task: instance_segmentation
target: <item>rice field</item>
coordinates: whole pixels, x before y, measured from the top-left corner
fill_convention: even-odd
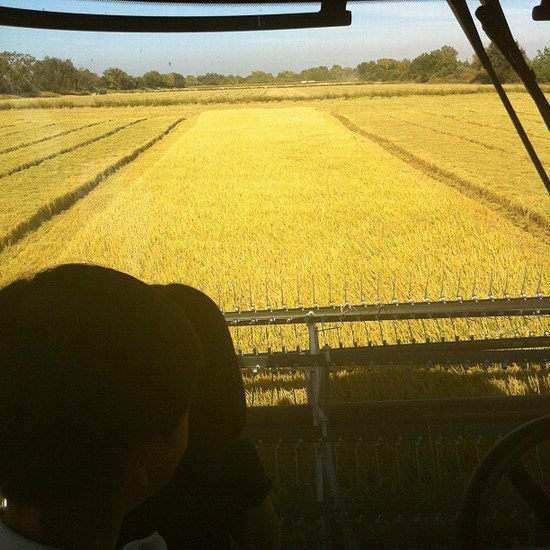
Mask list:
[[[307,87],[206,90],[42,100],[10,100],[13,106],[0,112],[0,284],[62,262],[91,262],[118,268],[151,283],[183,282],[205,290],[224,310],[320,304],[494,296],[546,293],[550,253],[550,201],[495,95],[488,88],[441,85],[352,85]],[[547,366],[527,369],[461,370],[428,374],[404,372],[334,373],[332,386],[335,398],[344,400],[444,396],[550,393]],[[411,338],[537,334],[550,330],[547,320],[505,320],[356,323],[322,332],[321,344],[407,341]],[[263,374],[245,376],[250,404],[304,402],[303,379],[291,373],[279,373],[276,380]],[[269,330],[250,328],[233,330],[236,347],[244,351],[307,347],[306,328],[277,327]],[[510,94],[545,165],[550,166],[550,150],[544,126],[526,93]],[[43,102],[75,101],[71,108],[43,108]]]

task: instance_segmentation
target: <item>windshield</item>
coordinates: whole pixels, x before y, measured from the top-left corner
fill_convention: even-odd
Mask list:
[[[445,2],[352,4],[353,24],[345,28],[177,35],[43,31],[2,27],[0,46],[0,285],[61,263],[82,262],[113,267],[153,284],[184,283],[207,293],[228,316],[245,311],[330,307],[344,315],[361,306],[430,304],[546,295],[550,245],[550,200],[486,74]],[[378,368],[356,371],[353,363],[331,373],[331,400],[341,402],[550,394],[550,371],[546,363],[452,365],[442,362],[428,369]],[[455,435],[445,443],[412,438],[406,443],[354,440],[341,456],[340,480],[354,496],[358,486],[370,495],[383,495],[391,518],[400,514],[396,495],[419,503],[431,489],[441,496],[447,485],[462,488],[483,447],[479,441],[459,447]],[[545,316],[414,317],[364,322],[319,322],[318,347],[338,348],[546,336],[550,328]],[[253,369],[244,375],[248,406],[298,404],[308,402],[307,372],[287,367],[279,369]],[[531,21],[532,1],[502,2],[511,27],[547,98],[550,93],[550,46],[543,24]],[[243,354],[305,350],[316,344],[306,324],[268,324],[230,328],[236,349]],[[549,136],[537,109],[501,53],[486,40],[490,58],[546,169],[550,166]],[[292,442],[282,467],[277,445],[261,448],[282,502],[292,487],[311,497],[312,485],[303,481],[313,470],[299,441]],[[32,8],[95,13],[150,15],[151,6],[56,0],[32,2]],[[209,15],[302,12],[305,6],[186,7],[156,6],[159,15]],[[11,0],[3,5],[28,8],[28,2]],[[387,471],[379,465],[385,456]]]

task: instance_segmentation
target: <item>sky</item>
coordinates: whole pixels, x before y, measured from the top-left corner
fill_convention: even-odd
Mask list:
[[[319,29],[221,33],[160,34],[71,32],[0,27],[0,49],[30,54],[38,58],[49,56],[72,60],[77,67],[85,67],[99,74],[109,67],[116,66],[135,76],[150,70],[196,75],[211,72],[246,75],[255,70],[276,73],[286,69],[298,71],[314,66],[339,64],[343,66],[355,66],[361,62],[385,57],[412,58],[423,52],[436,49],[446,44],[456,47],[461,59],[470,59],[473,52],[445,1],[435,0],[423,2],[383,2],[351,4],[352,23],[350,27]],[[501,0],[513,34],[531,57],[540,49],[550,44],[550,35],[547,22],[532,22],[531,10],[540,0]],[[2,0],[2,6],[55,11],[144,15],[151,13],[151,5],[133,5],[85,0]],[[155,7],[158,15],[210,15],[315,11],[315,6],[268,7],[258,8],[242,6],[238,8],[188,6],[184,8],[164,5]],[[480,3],[468,0],[472,12]]]

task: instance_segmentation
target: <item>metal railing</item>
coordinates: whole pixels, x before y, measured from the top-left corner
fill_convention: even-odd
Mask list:
[[[410,367],[454,364],[471,365],[546,363],[550,358],[550,336],[541,321],[541,334],[535,334],[476,339],[470,335],[463,336],[455,334],[453,339],[440,338],[436,341],[426,338],[422,343],[411,338],[409,342],[386,343],[376,344],[345,346],[340,343],[339,347],[319,346],[319,325],[326,323],[342,323],[442,319],[469,319],[493,317],[535,317],[541,319],[550,314],[550,298],[539,294],[535,297],[477,299],[433,302],[427,300],[416,303],[411,302],[383,304],[333,305],[326,307],[304,307],[224,312],[228,327],[298,325],[305,324],[308,330],[309,349],[303,349],[273,351],[269,349],[263,352],[243,353],[239,350],[239,358],[242,369],[300,369],[304,371],[307,401],[311,410],[312,427],[317,439],[314,445],[315,498],[321,506],[342,509],[335,450],[339,443],[334,437],[334,407],[329,400],[329,377],[332,369],[359,366],[373,366],[389,368],[402,365]],[[344,534],[348,547],[353,547],[353,533]]]

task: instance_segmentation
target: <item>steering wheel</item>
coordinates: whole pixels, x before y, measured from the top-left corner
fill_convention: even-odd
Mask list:
[[[531,509],[548,532],[548,540],[550,544],[550,497],[531,476],[528,472],[522,460],[522,456],[532,448],[550,438],[550,414],[524,424],[512,431],[499,441],[487,454],[479,464],[472,475],[464,493],[459,513],[457,538],[459,548],[471,550],[482,547],[481,537],[482,533],[481,525],[483,502],[484,496],[490,493],[502,478],[507,478],[515,489]]]

